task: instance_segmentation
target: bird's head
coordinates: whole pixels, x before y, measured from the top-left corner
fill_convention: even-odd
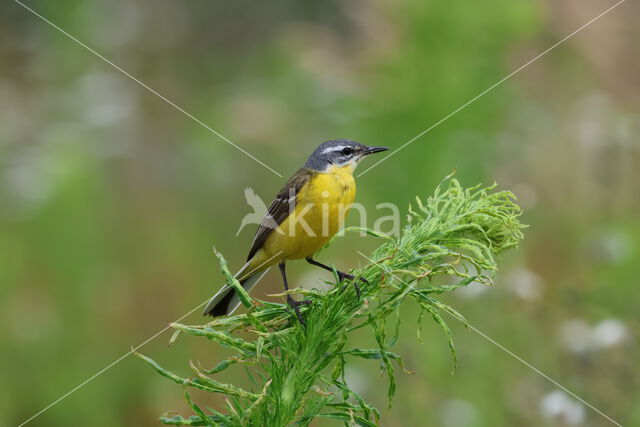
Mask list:
[[[307,168],[322,172],[326,171],[331,167],[339,167],[350,166],[354,169],[360,160],[367,155],[388,150],[386,147],[370,147],[354,141],[345,139],[326,141],[319,145],[314,151],[308,159],[305,165]]]

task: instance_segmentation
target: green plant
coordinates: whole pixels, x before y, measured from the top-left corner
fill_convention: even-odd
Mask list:
[[[476,281],[490,285],[492,273],[497,269],[495,255],[516,245],[522,237],[519,208],[510,192],[493,192],[494,187],[462,188],[457,180],[448,177],[424,203],[418,197],[414,208],[409,208],[408,222],[397,239],[364,229],[384,242],[367,258],[368,264],[351,273],[369,282],[361,286],[360,299],[349,283],[336,284],[329,292],[296,288],[289,293],[301,294],[314,303],[303,309],[307,327],[301,325],[287,305],[254,300],[246,294],[228,271],[224,258],[218,254],[226,281],[241,291],[243,304],[248,307],[248,313],[216,319],[203,326],[172,325],[176,332],[204,337],[237,352],[235,356],[225,359],[209,371],[191,362],[193,378],[183,378],[165,369],[148,357],[138,355],[164,376],[185,387],[186,399],[196,414],[186,418],[176,415],[164,415],[160,421],[172,425],[281,426],[293,423],[305,426],[318,417],[330,418],[357,425],[376,425],[380,413],[347,385],[344,376],[346,363],[353,357],[379,360],[389,379],[388,395],[390,401],[395,392],[394,363],[402,367],[402,357],[390,351],[398,337],[398,326],[391,337],[387,337],[387,320],[406,300],[413,300],[421,309],[417,320],[419,337],[423,315],[428,312],[446,334],[455,364],[456,355],[450,331],[441,315],[444,310],[461,319],[461,314],[433,297]],[[214,380],[212,375],[239,363],[247,365],[254,384],[252,391]],[[226,395],[228,404],[225,413],[212,409],[205,410],[191,400],[188,387]],[[375,336],[377,349],[349,348],[349,334],[360,328],[370,328]]]

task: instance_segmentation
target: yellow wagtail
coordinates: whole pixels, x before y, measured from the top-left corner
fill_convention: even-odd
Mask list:
[[[327,243],[343,224],[346,213],[355,196],[355,184],[353,173],[359,161],[366,155],[386,151],[387,147],[370,147],[351,140],[332,140],[320,144],[308,159],[304,166],[291,177],[278,194],[270,206],[255,235],[246,263],[235,276],[245,290],[249,291],[269,267],[278,263],[283,279],[285,290],[289,290],[285,270],[285,261],[305,258],[309,263],[333,272],[331,267],[316,261],[312,256]],[[203,314],[215,317],[232,313],[241,303],[233,287],[225,286],[208,302]],[[301,322],[304,323],[298,307],[309,301],[296,301],[288,294],[287,300]],[[352,275],[337,271],[340,280],[355,280]]]

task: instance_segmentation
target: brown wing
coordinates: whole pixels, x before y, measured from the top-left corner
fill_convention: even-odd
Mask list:
[[[260,225],[256,233],[248,256],[247,261],[251,259],[262,246],[268,237],[289,215],[291,210],[295,207],[296,197],[302,187],[309,181],[313,174],[310,169],[302,168],[293,175],[280,191],[270,206],[268,212],[262,220]]]

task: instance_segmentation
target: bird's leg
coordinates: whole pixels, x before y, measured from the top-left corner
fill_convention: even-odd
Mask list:
[[[352,281],[358,300],[360,297],[360,288],[357,283],[355,276],[335,269],[337,274],[340,282],[344,281],[346,279]],[[325,264],[319,262],[315,260],[311,257],[307,257],[306,261],[311,264],[319,267],[331,272],[335,271],[333,268]],[[365,279],[361,277],[356,278],[361,281],[367,285],[370,283]]]
[[[294,310],[298,319],[302,325],[305,325],[305,322],[303,318],[299,309],[299,306],[302,306],[311,304],[311,300],[296,301],[290,296],[292,295],[287,295],[287,302]],[[280,262],[279,267],[283,280],[285,291],[289,291],[288,283],[285,270],[285,262]]]

